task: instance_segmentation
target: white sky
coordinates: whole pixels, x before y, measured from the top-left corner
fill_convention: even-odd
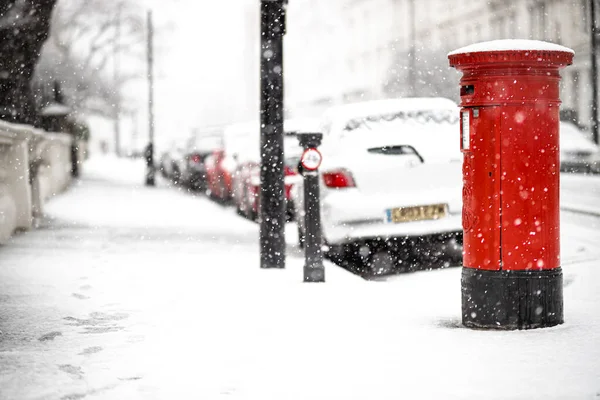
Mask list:
[[[226,1],[204,0],[138,0],[153,9],[154,23],[156,27],[172,25],[173,29],[156,37],[156,81],[155,104],[157,140],[180,136],[187,136],[193,126],[204,123],[209,124],[219,123],[231,113],[243,83],[243,66],[240,60],[244,50],[245,27],[244,22],[244,7],[253,0],[232,0]],[[145,102],[147,89],[143,85],[139,88],[142,105],[142,131],[145,131]],[[255,0],[257,8],[260,1]]]

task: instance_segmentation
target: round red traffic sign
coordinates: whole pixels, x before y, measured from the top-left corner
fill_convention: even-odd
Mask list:
[[[301,159],[301,164],[303,168],[310,171],[314,171],[318,169],[321,164],[322,160],[322,156],[320,152],[315,148],[308,148],[303,152]]]

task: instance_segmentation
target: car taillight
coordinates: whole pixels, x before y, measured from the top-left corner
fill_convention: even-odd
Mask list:
[[[327,187],[332,188],[347,188],[356,186],[352,175],[349,170],[341,169],[327,171],[322,173],[324,183]]]
[[[197,155],[192,155],[190,158],[191,162],[195,163],[199,163],[201,162],[201,158],[200,156],[196,154]]]
[[[285,176],[289,176],[296,175],[296,173],[293,169],[286,165],[285,167],[284,165],[284,174]]]

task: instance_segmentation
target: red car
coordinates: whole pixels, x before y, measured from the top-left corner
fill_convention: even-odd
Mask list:
[[[252,220],[256,220],[259,214],[260,208],[260,165],[255,162],[250,161],[239,164],[234,175],[233,185],[234,189],[233,200],[238,213]],[[288,220],[294,220],[294,209],[291,198],[291,190],[295,179],[299,178],[296,167],[299,160],[299,156],[285,159],[284,172],[285,196],[287,208],[287,214]]]
[[[258,218],[260,203],[259,199],[260,193],[260,148],[259,144],[260,130],[258,124],[250,126],[251,130],[245,135],[254,139],[246,142],[239,148],[236,171],[233,177],[233,201],[239,214],[243,215],[250,219],[254,220]],[[301,179],[297,174],[297,167],[302,152],[296,134],[300,132],[317,132],[316,121],[312,120],[286,120],[284,127],[285,131],[284,140],[284,172],[285,194],[287,205],[287,213],[289,221],[294,219],[294,209],[291,197],[291,190],[296,179]]]
[[[252,220],[256,220],[258,215],[258,201],[260,182],[260,168],[257,162],[249,160],[244,160],[238,164],[233,181],[233,201],[238,213]]]
[[[236,164],[235,158],[227,154],[226,150],[221,148],[213,151],[205,160],[207,193],[211,197],[224,202],[231,200],[232,196],[232,182]]]
[[[210,156],[206,158],[205,162],[207,182],[207,193],[217,200],[224,202],[228,202],[233,199],[234,189],[234,175],[239,164],[238,159],[250,149],[257,153],[259,151],[257,142],[259,127],[258,123],[244,123],[242,124],[237,124],[226,127],[222,133],[221,147],[212,152]]]

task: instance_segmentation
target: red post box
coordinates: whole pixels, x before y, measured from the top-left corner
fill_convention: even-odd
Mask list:
[[[451,65],[463,73],[461,80],[461,149],[463,153],[463,212],[464,250],[462,280],[462,319],[465,326],[474,328],[527,329],[552,326],[563,323],[562,271],[560,266],[559,211],[559,69],[572,63],[573,50],[546,42],[523,40],[501,40],[476,44],[451,52],[448,56]]]

